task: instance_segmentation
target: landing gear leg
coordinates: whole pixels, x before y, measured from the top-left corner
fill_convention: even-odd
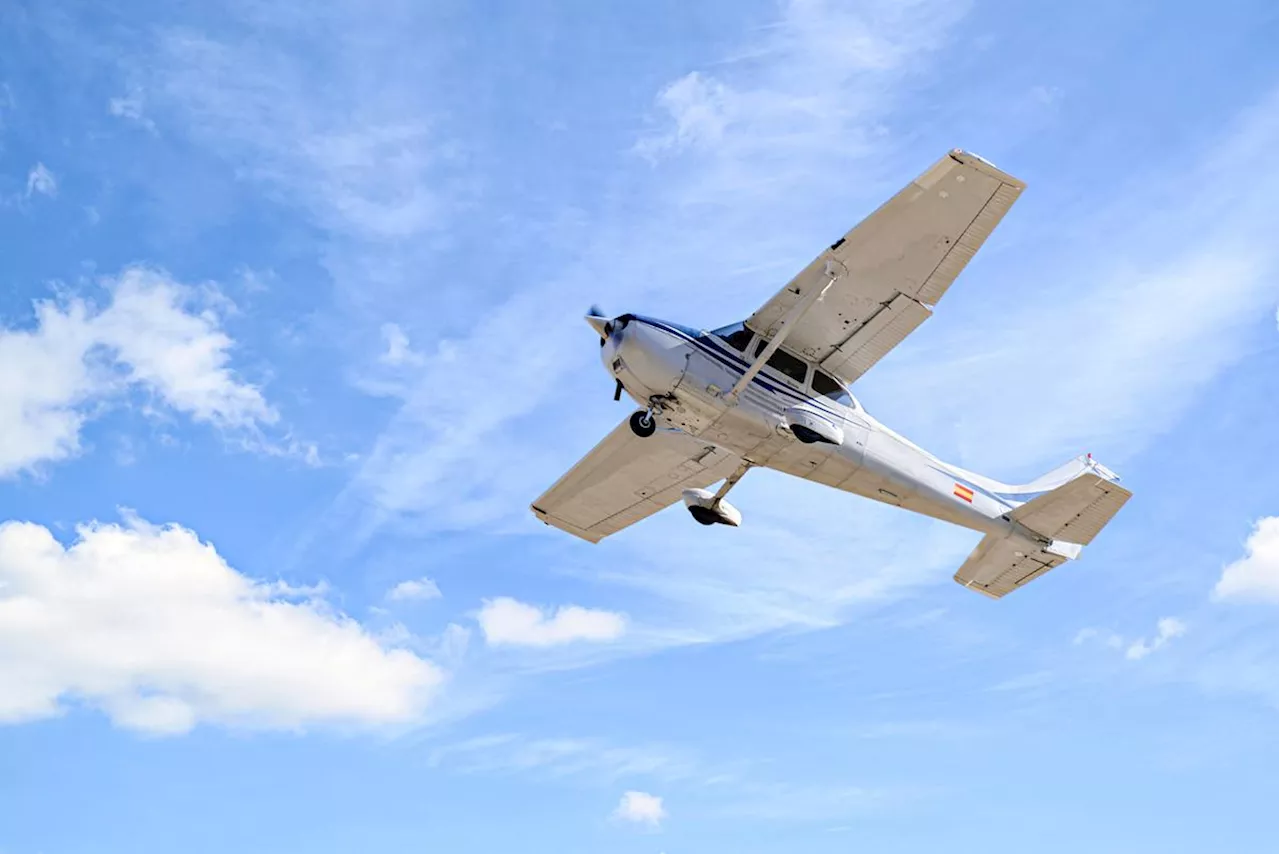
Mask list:
[[[741,464],[723,483],[715,494],[705,489],[688,489],[683,491],[682,496],[688,509],[695,520],[703,525],[723,524],[736,527],[741,523],[741,513],[723,498],[754,464],[744,460]]]
[[[634,413],[630,416],[629,425],[635,435],[642,438],[646,438],[653,435],[657,429],[656,421],[651,410],[642,410]]]

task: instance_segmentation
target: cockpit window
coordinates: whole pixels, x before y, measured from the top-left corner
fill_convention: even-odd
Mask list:
[[[851,396],[845,387],[835,379],[820,371],[815,371],[811,382],[813,391],[844,405],[852,408],[853,404]]]
[[[725,340],[730,346],[739,351],[745,351],[754,333],[741,322],[715,330],[714,334]]]
[[[768,366],[799,383],[803,384],[807,373],[808,365],[802,360],[779,349],[770,356],[767,362]],[[767,341],[762,340],[756,348],[755,354],[757,358],[767,345]]]

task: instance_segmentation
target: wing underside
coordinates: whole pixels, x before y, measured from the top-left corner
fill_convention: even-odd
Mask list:
[[[635,435],[624,421],[530,506],[541,521],[594,543],[651,515],[679,500],[684,489],[705,487],[730,475],[741,462],[739,456],[685,434],[661,431],[645,439]]]
[[[974,155],[957,150],[950,152],[826,250],[748,320],[749,327],[771,338],[790,309],[814,288],[824,287],[832,271],[840,276],[819,302],[792,326],[785,345],[847,382],[853,382],[930,316],[935,305],[1017,199],[1026,185]]]

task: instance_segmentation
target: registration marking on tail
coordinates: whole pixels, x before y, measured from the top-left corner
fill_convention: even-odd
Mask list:
[[[957,482],[954,487],[953,495],[956,497],[969,503],[973,503],[973,497],[974,493],[972,489]]]

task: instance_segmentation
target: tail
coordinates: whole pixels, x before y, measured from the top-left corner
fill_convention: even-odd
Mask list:
[[[1078,556],[1133,494],[1119,484],[1116,474],[1086,454],[1027,484],[1018,486],[1000,485],[1000,495],[1015,506],[1008,517],[1014,530],[1006,535],[987,534],[956,574],[955,581],[996,599],[1022,586],[1053,568]]]

